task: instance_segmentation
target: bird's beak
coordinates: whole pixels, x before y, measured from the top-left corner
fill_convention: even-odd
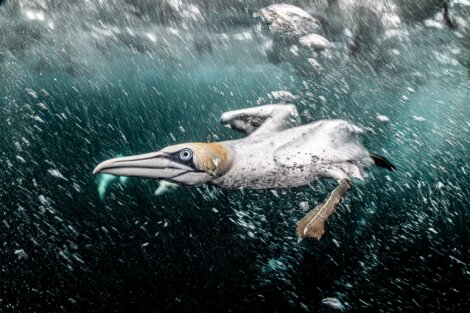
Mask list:
[[[152,178],[172,180],[176,177],[183,175],[189,172],[193,172],[194,169],[186,165],[174,161],[167,153],[159,151],[159,152],[150,153],[126,157],[123,157],[107,160],[101,163],[94,169],[93,174],[106,173],[118,176],[132,176]]]

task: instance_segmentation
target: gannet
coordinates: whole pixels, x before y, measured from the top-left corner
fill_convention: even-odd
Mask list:
[[[287,41],[298,40],[299,37],[314,33],[315,34],[322,34],[323,32],[322,26],[318,20],[302,9],[293,5],[280,3],[282,4],[273,4],[263,8],[259,11],[253,14],[253,17],[259,18],[268,25],[269,30],[276,40]]]
[[[281,3],[279,4],[272,4],[264,8],[253,14],[253,17],[260,19],[260,24],[256,29],[260,39],[271,38],[266,43],[266,54],[270,62],[275,64],[286,61],[292,64],[298,73],[310,72],[313,70],[317,74],[321,69],[320,63],[315,59],[316,64],[312,64],[311,55],[316,57],[323,56],[329,56],[329,52],[320,53],[335,46],[327,39],[323,37],[324,33],[320,20],[298,7],[293,5]],[[313,67],[307,65],[311,63]]]
[[[126,157],[115,158],[102,162],[95,168],[94,173],[106,173],[115,175],[154,178],[180,184],[195,186],[203,184],[211,184],[230,189],[256,189],[304,186],[323,178],[338,180],[338,187],[334,189],[325,201],[306,214],[297,224],[297,233],[299,241],[307,237],[321,238],[324,232],[324,222],[334,211],[342,196],[351,186],[354,179],[362,180],[365,176],[365,169],[375,164],[393,171],[394,166],[384,158],[370,153],[366,149],[360,142],[358,135],[363,132],[360,128],[344,120],[320,120],[301,126],[296,106],[289,104],[271,104],[227,112],[221,116],[221,124],[247,135],[241,139],[211,143],[195,142],[173,145],[156,152]]]

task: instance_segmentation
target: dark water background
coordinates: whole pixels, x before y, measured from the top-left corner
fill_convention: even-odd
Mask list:
[[[0,168],[0,312],[157,312],[174,311],[197,312],[323,312],[336,311],[320,302],[326,297],[336,297],[348,311],[371,312],[384,311],[465,312],[470,304],[470,206],[470,88],[466,58],[468,54],[468,5],[454,2],[454,16],[460,23],[456,31],[445,27],[429,27],[429,22],[442,23],[438,8],[421,19],[401,26],[402,35],[389,41],[374,33],[376,42],[355,57],[341,51],[321,75],[300,73],[295,63],[270,64],[262,40],[251,34],[255,25],[250,13],[270,1],[246,2],[241,9],[237,3],[203,2],[201,20],[162,16],[161,7],[150,2],[119,1],[79,4],[55,1],[7,2],[0,7],[1,26],[0,75]],[[304,188],[252,191],[228,191],[209,186],[194,188],[182,187],[161,196],[154,196],[158,181],[141,179],[110,182],[103,200],[96,189],[100,179],[90,174],[97,163],[110,157],[154,151],[177,142],[223,140],[240,136],[217,123],[224,111],[269,103],[268,92],[285,89],[298,96],[295,102],[305,122],[325,118],[345,118],[367,129],[364,142],[370,150],[387,156],[397,167],[395,174],[372,168],[366,181],[355,186],[327,225],[327,232],[321,241],[295,242],[295,222],[306,213],[298,204],[307,201],[311,207],[322,200],[335,184],[327,180]],[[212,53],[198,51],[196,43],[210,40]],[[352,25],[361,21],[355,14],[340,17]],[[305,8],[315,8],[315,1],[297,1]],[[378,121],[378,113],[390,118],[389,124]],[[124,37],[126,26],[139,35]],[[164,39],[150,40],[146,31]]]

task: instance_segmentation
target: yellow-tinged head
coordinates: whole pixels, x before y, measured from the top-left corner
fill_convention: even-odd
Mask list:
[[[101,173],[106,173],[118,176],[132,176],[162,179],[174,182],[190,185],[197,185],[209,182],[216,177],[223,175],[230,167],[233,158],[231,149],[226,145],[222,143],[187,143],[167,147],[157,152],[127,157],[117,158],[108,160],[101,163],[95,168],[94,174]]]

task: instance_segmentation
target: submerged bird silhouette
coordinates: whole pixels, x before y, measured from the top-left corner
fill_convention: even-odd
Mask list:
[[[170,146],[156,152],[133,156],[111,159],[103,162],[95,168],[94,173],[106,173],[116,175],[155,178],[188,185],[212,184],[225,188],[240,188],[255,189],[302,186],[323,178],[331,178],[338,181],[339,185],[324,202],[309,212],[297,224],[297,234],[300,241],[307,237],[321,238],[324,233],[324,222],[334,211],[342,196],[352,185],[352,179],[364,179],[364,169],[374,164],[391,170],[395,167],[384,158],[368,152],[360,142],[357,135],[363,132],[360,128],[344,120],[322,120],[300,126],[300,119],[295,106],[286,104],[273,104],[227,112],[221,116],[221,124],[246,134],[246,138],[212,143],[187,143]]]

